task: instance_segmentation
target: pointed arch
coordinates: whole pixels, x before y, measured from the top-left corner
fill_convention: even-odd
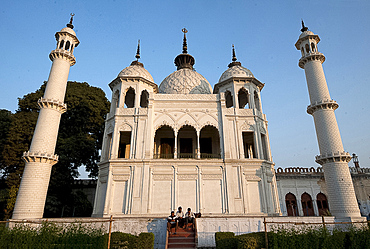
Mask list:
[[[197,134],[196,130],[193,126],[189,125],[184,125],[179,129],[177,137],[177,147],[178,145],[177,152],[178,158],[195,158],[196,153],[197,141]]]
[[[290,192],[286,194],[285,198],[285,202],[287,211],[287,215],[290,216],[298,216],[298,212],[296,196]]]
[[[65,50],[68,50],[69,52],[70,46],[70,41],[67,41],[65,46]]]
[[[301,195],[301,200],[303,212],[304,217],[305,216],[314,216],[314,211],[312,203],[312,199],[311,195],[310,195],[306,192]]]
[[[59,47],[59,49],[63,49],[64,45],[64,40],[61,40]]]
[[[243,87],[238,91],[238,96],[239,108],[242,109],[246,108],[247,110],[249,107],[249,95],[247,90]]]
[[[233,100],[231,92],[228,90],[225,92],[225,96],[226,108],[234,107],[233,106]]]
[[[328,215],[329,211],[329,208],[327,199],[326,195],[320,192],[320,193],[317,194],[316,200],[319,213],[319,217],[320,216]]]
[[[167,125],[163,125],[156,130],[154,140],[154,158],[174,158],[174,151],[175,137],[173,128]]]
[[[312,41],[311,46],[312,52],[316,52],[316,48],[314,43]]]
[[[200,154],[201,158],[221,158],[220,136],[218,130],[215,126],[209,125],[205,125],[200,131],[199,139],[200,143]]]
[[[125,98],[125,107],[128,108],[132,108],[134,107],[135,99],[135,91],[132,87],[128,87],[130,88],[126,91]]]
[[[256,109],[262,112],[261,108],[261,104],[259,96],[257,91],[254,91],[254,101],[255,109]]]
[[[143,90],[141,93],[140,100],[140,107],[145,108],[147,108],[149,103],[149,94],[147,90]]]

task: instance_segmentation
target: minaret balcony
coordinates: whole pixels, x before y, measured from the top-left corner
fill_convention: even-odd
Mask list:
[[[318,101],[312,104],[307,107],[307,113],[311,115],[316,111],[320,109],[331,109],[336,110],[339,106],[336,101],[329,99],[325,99],[327,100]]]
[[[64,103],[58,100],[54,99],[46,99],[41,97],[38,101],[38,104],[41,110],[41,108],[46,108],[55,109],[62,113],[65,113],[67,109],[67,105]]]
[[[321,155],[317,155],[315,160],[318,164],[322,165],[326,163],[335,162],[343,162],[347,163],[352,159],[351,155],[347,152],[343,151],[344,152],[341,152],[337,151],[339,152],[330,153],[326,153]]]
[[[49,55],[50,60],[53,61],[57,58],[62,58],[68,60],[70,62],[70,66],[73,66],[76,62],[74,55],[70,52],[66,50],[62,49],[56,49],[52,51],[51,52]]]
[[[299,67],[303,69],[304,69],[304,66],[307,62],[312,61],[318,60],[319,61],[322,63],[325,61],[325,57],[322,53],[318,52],[312,52],[302,57],[301,58],[299,61]]]
[[[23,153],[22,160],[27,163],[28,162],[29,162],[48,163],[52,165],[56,164],[58,161],[58,155],[52,154],[43,153],[39,152],[33,152],[27,151]]]

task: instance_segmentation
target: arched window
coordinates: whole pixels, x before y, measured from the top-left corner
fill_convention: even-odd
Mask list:
[[[200,132],[200,139],[199,137],[200,145],[200,157],[203,158],[221,158],[220,149],[220,142],[219,133],[217,129],[217,128],[208,125],[204,127],[203,127]]]
[[[60,43],[59,48],[60,49],[62,49],[64,46],[64,41],[63,39]]]
[[[174,158],[174,145],[175,139],[174,132],[172,128],[168,126],[162,126],[162,127],[156,130],[154,141],[154,158]]]
[[[244,149],[244,157],[249,159],[256,158],[257,158],[257,155],[255,150],[254,133],[253,131],[249,131],[245,132],[242,132],[243,145]]]
[[[313,43],[311,43],[311,46],[312,52],[316,52],[315,44]]]
[[[226,107],[227,108],[229,108],[233,106],[233,101],[232,96],[230,91],[226,91],[225,93]]]
[[[143,90],[141,94],[140,101],[140,107],[145,108],[149,107],[148,106],[149,100],[149,93],[145,90]]]
[[[298,211],[296,198],[294,194],[290,193],[289,193],[285,195],[285,200],[287,211],[287,215],[290,216],[298,216]]]
[[[66,43],[65,50],[69,50],[70,46],[70,41],[67,41]]]
[[[303,46],[301,50],[302,56],[304,56],[304,50]]]
[[[325,194],[321,193],[318,193],[316,199],[318,200],[316,200],[319,213],[320,216],[327,215],[329,215],[329,211],[328,202],[326,197]]]
[[[197,136],[196,129],[193,127],[189,125],[185,125],[178,131],[177,140],[178,138],[177,147],[177,152],[178,158],[195,158],[196,152]]]
[[[303,211],[303,215],[306,216],[314,216],[314,211],[312,203],[312,199],[310,195],[306,192],[302,194],[301,199],[302,207]]]
[[[135,99],[135,91],[131,86],[126,93],[125,98],[125,107],[129,108],[133,108],[134,107]]]
[[[309,53],[310,51],[309,45],[307,44],[305,45],[306,51],[306,53]]]
[[[262,111],[261,109],[259,96],[257,92],[258,91],[254,91],[254,101],[255,109],[260,110],[258,111]]]
[[[248,93],[248,92],[245,88],[241,88],[238,92],[238,96],[239,106],[240,109],[249,108]]]

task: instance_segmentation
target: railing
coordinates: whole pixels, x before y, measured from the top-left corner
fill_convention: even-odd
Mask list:
[[[195,154],[193,153],[179,153],[178,156],[178,158],[195,158]]]
[[[200,159],[221,159],[221,154],[213,154],[205,153],[201,153],[200,157],[202,158]]]
[[[155,159],[172,159],[174,158],[174,154],[154,154],[153,157]]]

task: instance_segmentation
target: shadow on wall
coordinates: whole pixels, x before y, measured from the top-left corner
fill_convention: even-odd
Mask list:
[[[153,233],[155,237],[154,246],[155,249],[163,249],[165,248],[166,240],[166,225],[167,227],[166,219],[164,218],[154,218],[156,219],[149,220],[148,223],[147,227],[147,231]]]

